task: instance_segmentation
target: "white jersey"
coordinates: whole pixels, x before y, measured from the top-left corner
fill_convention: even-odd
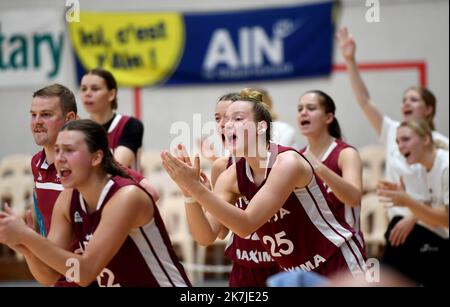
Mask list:
[[[397,129],[400,124],[400,122],[393,120],[385,115],[383,118],[382,129],[380,136],[380,141],[386,146],[386,180],[399,183],[400,181],[400,176],[402,176],[406,191],[409,195],[418,201],[423,202],[428,202],[431,197],[427,187],[427,173],[425,169],[422,165],[418,164],[409,165],[403,156],[400,152],[396,142]],[[388,209],[389,220],[398,215],[403,216],[412,215],[411,211],[405,207],[394,206]],[[448,138],[441,134],[433,130],[433,139],[442,142],[448,146],[449,142]]]
[[[430,204],[434,208],[441,208],[443,207],[448,209],[449,203],[449,152],[442,149],[438,149],[432,168],[427,174],[427,188],[431,196]],[[422,225],[430,229],[436,233],[440,236],[444,238],[449,238],[449,229],[442,227],[431,228],[427,226],[424,223],[418,222]]]

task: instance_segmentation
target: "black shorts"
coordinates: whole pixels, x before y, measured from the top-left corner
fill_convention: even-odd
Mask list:
[[[391,221],[385,234],[386,244],[384,254],[382,259],[382,263],[403,274],[419,285],[424,286],[442,286],[448,284],[448,255],[449,239],[445,239],[424,227],[416,223],[413,229],[407,238],[404,244],[395,247],[391,245],[388,239],[392,229],[403,217],[401,216],[396,216]]]

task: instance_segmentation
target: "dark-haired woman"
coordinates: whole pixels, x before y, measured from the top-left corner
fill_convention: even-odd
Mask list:
[[[42,237],[26,226],[22,219],[8,208],[0,214],[0,242],[8,245],[24,254],[31,272],[38,281],[45,285],[53,285],[62,274],[81,286],[87,286],[95,282],[100,286],[147,286],[151,287],[168,286],[190,286],[183,268],[175,255],[171,243],[152,197],[128,176],[124,168],[115,161],[108,147],[107,135],[100,125],[90,120],[80,120],[67,123],[58,134],[56,145],[56,154],[55,165],[65,190],[61,194],[54,208],[51,228],[47,239]],[[80,249],[75,253],[70,251],[75,241]]]
[[[139,170],[139,162],[138,157],[139,151],[142,146],[144,128],[142,122],[134,117],[122,115],[116,112],[118,105],[117,99],[118,89],[116,81],[113,75],[109,71],[99,68],[88,71],[83,77],[80,84],[81,94],[81,99],[85,110],[89,115],[92,120],[102,125],[108,133],[109,146],[113,151],[114,156],[117,161],[123,165],[134,169]]]
[[[300,151],[304,154],[313,167],[315,172],[323,182],[326,187],[326,191],[329,197],[333,199],[332,204],[336,205],[334,209],[355,231],[360,244],[364,246],[363,236],[360,230],[360,205],[362,193],[362,164],[361,159],[356,149],[342,141],[341,129],[335,115],[336,108],[333,99],[327,94],[318,90],[313,90],[305,93],[300,99],[297,108],[298,112],[297,117],[297,121],[301,134],[307,138],[308,145]]]
[[[99,68],[95,68],[87,72],[82,78],[80,87],[81,91],[81,99],[86,112],[89,113],[91,119],[101,125],[107,131],[109,147],[113,152],[114,159],[123,165],[136,171],[130,171],[130,175],[151,194],[156,202],[159,198],[159,194],[156,188],[145,177],[138,173],[140,169],[140,163],[139,156],[142,144],[144,128],[141,121],[133,117],[115,113],[118,107],[117,96],[118,89],[116,81],[114,77],[109,71]]]

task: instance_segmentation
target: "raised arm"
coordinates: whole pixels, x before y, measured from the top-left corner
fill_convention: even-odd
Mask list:
[[[337,34],[341,53],[345,60],[350,83],[355,97],[358,104],[373,127],[379,136],[381,133],[383,115],[377,107],[373,103],[370,97],[369,92],[360,74],[355,58],[356,44],[352,36],[350,36],[346,27],[342,27]]]

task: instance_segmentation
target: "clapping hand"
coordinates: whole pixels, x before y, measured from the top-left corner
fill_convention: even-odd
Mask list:
[[[377,194],[380,198],[380,202],[387,203],[392,203],[396,206],[406,206],[406,202],[405,200],[409,197],[405,191],[405,189],[402,177],[400,177],[400,184],[382,180],[379,180],[377,187]]]
[[[0,211],[0,242],[9,246],[14,246],[20,244],[19,239],[22,232],[27,229],[27,225],[24,220],[20,217],[5,203],[3,210],[4,211]],[[29,211],[28,215],[32,213]]]
[[[196,183],[200,183],[207,187],[210,191],[211,185],[207,176],[200,170],[200,158],[197,154],[194,159],[194,163],[193,165],[190,158],[187,154],[185,147],[181,144],[179,144],[176,149],[176,157],[168,152],[162,152],[161,156],[164,168],[168,174],[180,188],[185,196],[191,196],[191,190],[194,188]]]

